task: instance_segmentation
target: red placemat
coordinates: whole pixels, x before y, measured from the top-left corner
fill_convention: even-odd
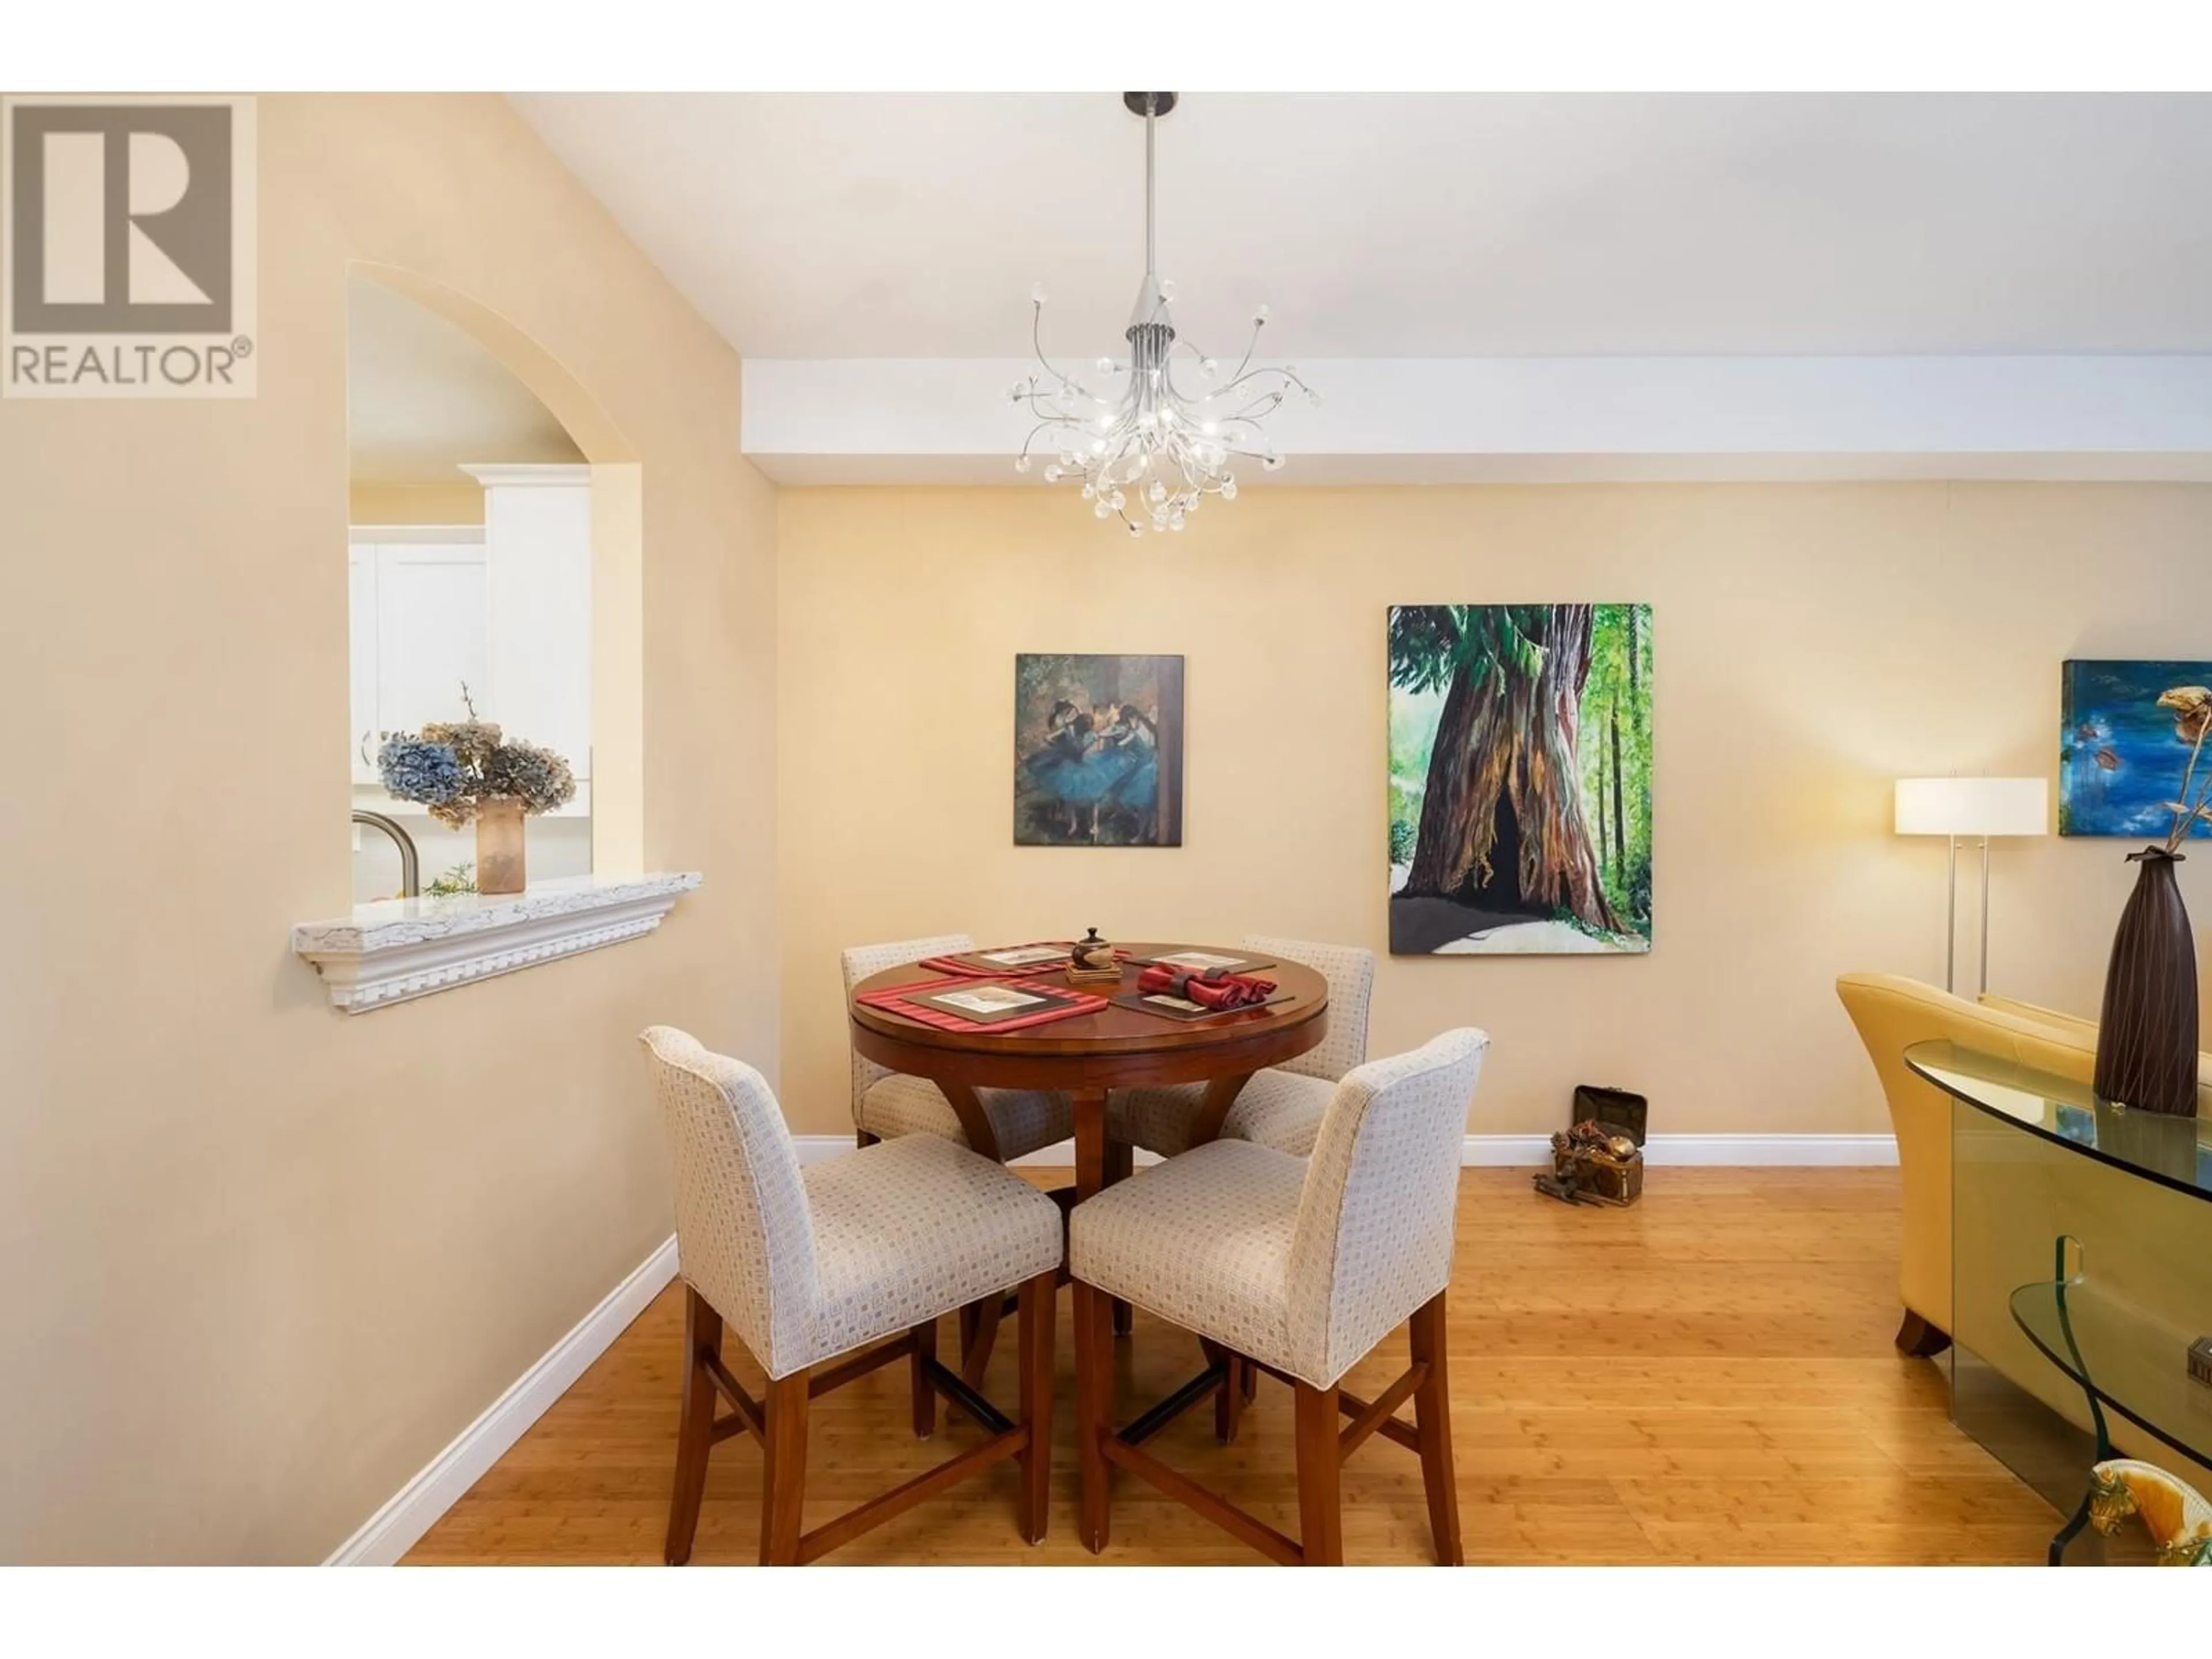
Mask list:
[[[1066,941],[1039,940],[989,946],[977,951],[945,954],[921,960],[916,965],[941,974],[972,977],[1003,978],[1010,975],[1035,974],[1050,964],[1042,960],[1024,964],[992,963],[981,959],[986,953],[1051,947],[1057,952],[1060,963],[1064,963],[1072,947]]]
[[[956,975],[860,994],[855,1001],[935,1029],[952,1030],[998,1031],[1025,1028],[1095,1012],[1107,1006],[1104,997],[1042,981],[1001,978],[1000,981],[1012,988],[1054,998],[1053,1005],[1036,1012],[1001,1020],[978,1022],[912,1000],[916,994],[956,988],[970,988],[978,982],[972,975]]]
[[[1073,945],[1065,941],[1040,940],[1015,945],[990,945],[975,951],[942,955],[922,959],[914,965],[943,975],[997,979],[1017,974],[1034,975],[1048,967],[1065,964],[1073,951]],[[1025,964],[992,963],[984,958],[992,954],[1008,951],[1039,948],[1048,945],[1056,949],[1057,963],[1036,962]],[[1130,961],[1129,952],[1117,948],[1115,954],[1118,961]]]

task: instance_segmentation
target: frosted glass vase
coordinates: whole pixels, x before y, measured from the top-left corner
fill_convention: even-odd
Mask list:
[[[516,894],[524,891],[526,884],[525,807],[520,798],[495,798],[480,802],[476,815],[477,857],[476,884],[480,895]]]

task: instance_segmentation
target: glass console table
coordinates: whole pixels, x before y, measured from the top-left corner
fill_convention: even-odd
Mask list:
[[[2120,1454],[2144,1457],[2204,1490],[2212,1490],[2212,1388],[2191,1381],[2185,1359],[2189,1343],[2212,1332],[2212,1122],[2142,1113],[2099,1103],[2087,1085],[1939,1040],[1908,1048],[1905,1064],[1946,1096],[1951,1115],[1953,1316],[1951,1372],[1954,1420],[2070,1517],[2051,1546],[2055,1565],[2087,1521],[2087,1463]]]

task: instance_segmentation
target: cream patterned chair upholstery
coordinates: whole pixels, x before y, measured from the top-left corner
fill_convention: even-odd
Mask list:
[[[865,1059],[855,1050],[851,1054],[853,1114],[860,1144],[925,1133],[965,1146],[967,1138],[950,1102],[933,1081],[895,1073]],[[984,1088],[976,1090],[977,1097],[997,1136],[999,1158],[1010,1160],[1069,1138],[1073,1133],[1073,1105],[1066,1093]],[[975,944],[970,936],[957,934],[850,948],[841,953],[844,987],[848,1001],[857,984],[873,975],[938,956],[973,951]]]
[[[1255,957],[1299,963],[1322,974],[1328,984],[1328,1035],[1318,1047],[1278,1066],[1256,1072],[1238,1095],[1224,1120],[1220,1138],[1256,1142],[1302,1158],[1310,1153],[1338,1081],[1364,1060],[1376,957],[1365,949],[1248,934],[1240,947]],[[1170,1158],[1186,1151],[1206,1087],[1195,1084],[1117,1091],[1109,1103],[1109,1133],[1115,1140]]]
[[[1339,1379],[1399,1324],[1412,1320],[1413,1368],[1380,1396],[1391,1408],[1410,1395],[1417,1401],[1418,1427],[1379,1415],[1365,1425],[1419,1446],[1439,1560],[1456,1562],[1460,1547],[1450,1458],[1443,1300],[1452,1266],[1462,1136],[1489,1038],[1478,1030],[1448,1031],[1415,1052],[1357,1066],[1336,1087],[1308,1159],[1243,1140],[1218,1139],[1142,1172],[1077,1206],[1071,1220],[1069,1263],[1077,1287],[1079,1440],[1085,1474],[1084,1540],[1095,1552],[1105,1540],[1107,1464],[1130,1468],[1175,1495],[1181,1478],[1114,1434],[1108,1422],[1112,1382],[1109,1299],[1124,1298],[1200,1335],[1225,1384],[1243,1360],[1292,1384],[1297,1399],[1303,1546],[1294,1546],[1239,1510],[1203,1510],[1279,1559],[1340,1560],[1336,1484],[1339,1412],[1364,1419],[1368,1403],[1340,1395]]]
[[[672,1158],[680,1275],[687,1286],[687,1358],[678,1475],[667,1548],[672,1565],[689,1559],[709,1449],[722,1426],[745,1428],[762,1440],[769,1459],[761,1546],[763,1562],[795,1562],[833,1548],[877,1519],[864,1509],[805,1536],[799,1531],[810,1369],[889,1337],[896,1340],[811,1382],[825,1388],[902,1356],[912,1359],[915,1431],[933,1428],[933,1400],[948,1375],[935,1362],[935,1321],[957,1308],[1021,1287],[1023,1420],[997,1423],[1000,1455],[1023,1459],[1021,1527],[1032,1542],[1043,1534],[1055,1278],[1062,1258],[1061,1212],[1050,1199],[995,1163],[939,1137],[918,1134],[801,1168],[773,1091],[754,1068],[708,1050],[680,1030],[658,1025],[642,1034]],[[720,1338],[726,1322],[770,1379],[763,1402],[744,1395],[720,1359]],[[718,1391],[736,1410],[719,1425],[713,1413]]]

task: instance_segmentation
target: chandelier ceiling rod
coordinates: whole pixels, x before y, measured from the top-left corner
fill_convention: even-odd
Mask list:
[[[1158,94],[1146,92],[1145,116],[1146,137],[1146,204],[1145,233],[1146,275],[1149,279],[1157,276],[1155,255],[1155,131],[1158,115]]]
[[[1157,276],[1155,253],[1155,131],[1157,119],[1171,112],[1177,106],[1178,94],[1171,91],[1125,92],[1124,106],[1146,121],[1146,273],[1148,277]]]

